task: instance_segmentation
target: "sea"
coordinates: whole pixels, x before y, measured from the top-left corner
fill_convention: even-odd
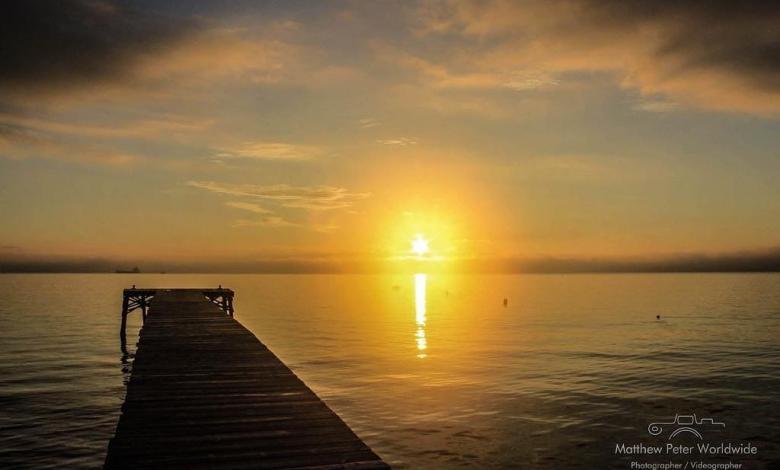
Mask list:
[[[110,274],[0,274],[0,468],[100,468],[118,420],[134,355],[121,353],[118,335],[123,287],[229,287],[235,291],[235,318],[253,332],[313,390],[385,461],[397,469],[613,469],[713,468],[780,469],[780,274],[620,274],[454,275],[417,273],[400,275]],[[142,321],[137,311],[129,315],[128,342],[133,346]],[[696,444],[709,444],[719,452],[698,454]],[[694,447],[693,453],[674,453],[674,447]],[[653,445],[662,452],[646,454]]]

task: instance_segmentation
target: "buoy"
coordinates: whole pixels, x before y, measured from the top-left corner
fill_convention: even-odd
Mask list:
[[[656,316],[657,320],[660,320],[661,316],[660,318],[660,315],[658,315]]]
[[[507,307],[508,303],[508,299],[506,298],[504,298],[503,303],[504,307]]]

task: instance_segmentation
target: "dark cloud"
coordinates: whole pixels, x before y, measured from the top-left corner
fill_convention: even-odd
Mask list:
[[[761,1],[699,1],[693,0],[648,2],[640,0],[619,1],[585,0],[585,11],[592,11],[590,16],[598,26],[621,24],[635,29],[655,26],[661,35],[655,54],[659,58],[669,57],[679,59],[678,71],[712,68],[739,74],[746,80],[775,91],[780,91],[780,30],[777,26],[780,22],[780,3]]]
[[[189,33],[194,27],[191,21],[174,20],[134,9],[125,3],[82,0],[10,0],[0,3],[0,86],[13,89],[50,91],[75,86],[89,86],[101,81],[120,78],[129,70],[135,60],[141,57],[153,55]]]
[[[662,94],[699,107],[762,113],[780,112],[780,18],[780,3],[760,1],[723,1],[565,0],[516,2],[509,0],[475,1],[450,1],[444,15],[439,8],[424,21],[424,30],[482,37],[486,46],[480,54],[470,53],[472,60],[485,70],[520,69],[527,68],[562,73],[573,71],[605,71],[615,73],[623,86],[635,89],[646,95]]]

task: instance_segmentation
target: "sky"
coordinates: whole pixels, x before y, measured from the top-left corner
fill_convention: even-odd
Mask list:
[[[332,270],[410,263],[410,243],[419,233],[429,240],[431,263],[512,268],[541,260],[658,260],[777,255],[780,239],[780,6],[771,2],[680,1],[670,2],[568,0],[564,1],[172,1],[31,0],[2,2],[0,15],[0,261],[104,260],[107,265],[175,266],[196,263]]]

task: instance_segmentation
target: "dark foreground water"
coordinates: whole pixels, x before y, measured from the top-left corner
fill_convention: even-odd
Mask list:
[[[112,436],[123,397],[127,366],[122,361],[117,338],[122,288],[130,285],[179,287],[228,286],[236,290],[236,318],[258,335],[378,453],[396,468],[433,469],[470,468],[629,468],[652,463],[738,463],[749,469],[778,468],[780,432],[780,274],[644,274],[640,275],[395,276],[157,275],[0,275],[0,468],[96,468],[102,464],[108,439]],[[756,455],[700,455],[695,444],[755,445]],[[694,446],[693,454],[628,455],[626,449],[638,446]],[[660,436],[649,435],[648,424],[672,421],[675,415],[696,415],[700,425],[665,425]],[[670,438],[672,431],[693,427],[702,439],[687,431]],[[138,330],[138,315],[133,313],[129,338]]]

